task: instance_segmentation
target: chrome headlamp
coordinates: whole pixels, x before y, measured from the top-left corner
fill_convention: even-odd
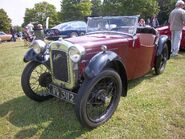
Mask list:
[[[77,46],[71,46],[69,49],[69,55],[71,59],[74,63],[76,63],[80,61],[82,56],[85,54],[85,49],[84,48],[80,46],[76,47]]]
[[[46,44],[44,41],[40,40],[34,40],[31,45],[31,46],[36,54],[38,54],[45,48]]]

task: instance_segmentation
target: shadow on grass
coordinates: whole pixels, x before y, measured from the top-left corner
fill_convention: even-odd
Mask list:
[[[39,135],[41,139],[50,138],[68,138],[72,139],[78,137],[85,132],[89,131],[88,130],[83,128],[82,127],[79,123],[74,112],[73,106],[74,105],[63,102],[60,101],[62,100],[54,99],[40,103],[35,102],[24,96],[17,98],[6,102],[0,105],[0,117],[5,117],[5,119],[15,126],[21,129],[15,136],[14,138],[28,138]]]
[[[128,81],[128,90],[133,88],[139,84],[143,81],[145,80],[149,80],[153,79],[159,75],[156,75],[154,70],[151,70],[149,73],[144,76],[143,76],[139,78]]]

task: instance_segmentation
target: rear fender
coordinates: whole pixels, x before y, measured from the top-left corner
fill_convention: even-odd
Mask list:
[[[168,46],[168,50],[169,51],[168,55],[169,53],[168,60],[170,57],[171,48],[170,41],[167,35],[161,35],[159,39],[158,44],[157,52],[156,56],[160,56],[164,47],[164,45],[166,42]]]

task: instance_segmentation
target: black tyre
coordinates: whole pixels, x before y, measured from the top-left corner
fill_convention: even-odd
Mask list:
[[[70,35],[71,39],[73,37],[77,37],[79,35],[75,32],[72,32]]]
[[[21,81],[22,88],[25,94],[30,98],[36,101],[43,101],[48,99],[52,97],[48,92],[49,92],[49,88],[48,87],[52,80],[50,71],[49,70],[45,65],[32,61],[33,62],[28,63],[25,68],[22,74]]]
[[[156,61],[154,68],[155,69],[155,73],[158,75],[164,72],[168,58],[168,53],[169,53],[167,44],[165,42],[161,55],[157,56]]]
[[[88,128],[94,128],[104,123],[111,118],[111,117],[116,109],[119,102],[122,90],[122,83],[119,74],[113,70],[107,69],[109,70],[105,70],[99,74],[99,75],[94,78],[90,80],[85,80],[79,90],[78,95],[76,102],[75,109],[76,114],[79,120],[82,125]]]

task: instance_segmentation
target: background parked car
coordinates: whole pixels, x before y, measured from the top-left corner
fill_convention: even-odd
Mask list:
[[[72,22],[68,22],[62,23],[50,29],[46,30],[46,38],[49,40],[57,40],[61,37],[64,38],[75,37],[83,35],[86,33],[86,29],[87,25],[84,21],[70,21]]]
[[[171,37],[171,33],[170,29],[168,25],[164,25],[166,26],[158,27],[157,30],[159,31],[160,35],[167,35],[170,39]],[[184,25],[182,32],[182,37],[180,47],[180,49],[185,49],[185,27]]]
[[[1,42],[6,41],[11,41],[12,39],[12,35],[11,34],[7,34],[1,31],[0,32],[0,40]]]

